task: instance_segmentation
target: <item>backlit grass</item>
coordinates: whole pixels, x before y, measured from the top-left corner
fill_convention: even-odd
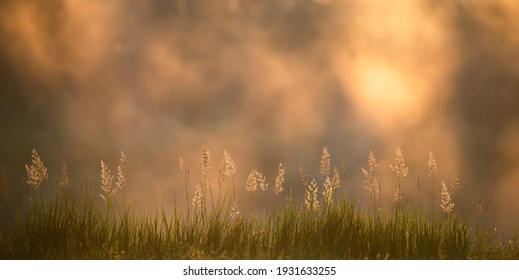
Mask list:
[[[26,213],[17,215],[14,227],[4,227],[0,236],[0,258],[5,259],[519,259],[519,243],[515,238],[504,243],[496,240],[491,231],[469,222],[468,215],[461,215],[451,208],[432,214],[400,198],[398,190],[395,197],[396,211],[385,212],[375,208],[364,210],[357,206],[355,200],[345,196],[339,197],[332,191],[340,187],[339,178],[325,180],[323,187],[317,187],[316,178],[302,171],[302,184],[307,184],[307,194],[304,201],[296,201],[283,185],[284,169],[279,171],[275,184],[278,206],[270,213],[247,209],[246,203],[239,209],[234,192],[218,198],[206,187],[212,183],[208,178],[210,154],[204,150],[202,182],[194,189],[189,183],[189,172],[183,172],[187,200],[191,201],[189,209],[176,209],[168,214],[160,204],[148,213],[137,212],[130,206],[114,207],[116,193],[111,185],[111,175],[104,163],[101,187],[84,183],[79,194],[71,195],[67,187],[55,187],[44,193],[32,193],[30,208]],[[247,182],[249,190],[268,188],[265,176],[254,170]],[[235,168],[234,163],[228,154],[221,169],[220,185],[226,178],[232,178]],[[373,179],[376,163],[373,156],[367,176],[366,187],[373,191],[377,188]],[[324,178],[329,178],[332,169],[324,155],[321,171]],[[104,196],[107,208],[100,207],[93,201],[99,198],[100,190]],[[399,154],[399,179],[404,177],[405,163]],[[118,182],[125,182],[125,174],[120,170]],[[444,194],[441,205],[451,203]],[[377,194],[372,194],[372,204],[376,206]],[[225,162],[231,170],[225,168]],[[32,173],[39,173],[35,168]]]

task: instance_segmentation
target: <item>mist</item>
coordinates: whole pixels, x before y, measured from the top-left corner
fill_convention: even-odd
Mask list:
[[[88,182],[97,190],[101,159],[115,171],[120,150],[127,154],[129,191],[135,202],[145,210],[155,203],[154,190],[162,189],[170,203],[177,197],[180,206],[183,189],[179,176],[178,161],[181,156],[194,176],[198,176],[202,147],[211,150],[213,170],[218,168],[224,150],[229,151],[237,164],[236,187],[241,189],[251,169],[256,168],[272,182],[279,162],[287,166],[287,182],[297,193],[302,191],[297,169],[300,163],[317,176],[322,148],[328,146],[334,166],[344,161],[348,173],[347,192],[362,203],[369,203],[369,192],[364,189],[360,168],[367,165],[368,150],[372,150],[380,163],[379,177],[383,183],[382,195],[387,208],[391,207],[394,177],[389,167],[397,147],[401,147],[410,169],[402,190],[405,199],[416,197],[416,181],[419,176],[427,189],[427,157],[430,149],[436,155],[440,178],[448,182],[454,173],[460,174],[463,190],[454,198],[458,208],[471,209],[480,198],[487,204],[489,221],[503,232],[519,231],[518,205],[519,199],[519,114],[517,110],[519,82],[519,5],[513,1],[406,1],[397,5],[381,0],[354,0],[348,1],[318,0],[123,1],[80,0],[24,1],[7,0],[0,3],[0,173],[8,176],[13,196],[21,200],[28,191],[23,183],[32,148],[37,149],[48,167],[51,182],[57,182],[61,163],[68,163],[72,186]],[[269,205],[270,196],[261,194],[254,203]]]

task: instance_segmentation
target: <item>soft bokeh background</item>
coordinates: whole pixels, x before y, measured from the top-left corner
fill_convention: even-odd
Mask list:
[[[292,185],[296,196],[302,195],[297,168],[302,162],[308,171],[317,175],[322,146],[327,146],[336,165],[343,159],[348,172],[347,192],[364,204],[369,202],[369,192],[363,188],[360,168],[367,165],[368,150],[372,149],[381,164],[379,171],[385,208],[390,209],[395,180],[389,167],[396,147],[401,147],[410,169],[402,189],[405,199],[415,200],[417,176],[421,178],[425,196],[430,194],[430,181],[427,175],[427,156],[430,148],[435,154],[441,178],[448,182],[455,171],[459,174],[464,188],[455,198],[456,206],[467,211],[481,199],[489,222],[505,234],[519,230],[519,80],[519,2],[511,0],[467,0],[449,1],[427,0],[393,2],[382,0],[225,0],[205,1],[171,0],[134,1],[72,0],[2,0],[0,6],[0,173],[7,175],[11,186],[10,209],[14,209],[29,191],[23,183],[25,175],[24,164],[29,162],[31,149],[36,147],[49,169],[51,182],[57,182],[61,163],[68,163],[72,183],[76,188],[87,181],[97,190],[100,159],[106,160],[115,172],[120,149],[124,150],[128,159],[129,192],[138,207],[145,209],[155,205],[155,189],[162,189],[166,195],[165,203],[171,207],[175,196],[183,198],[183,188],[178,177],[178,157],[183,156],[194,177],[198,173],[202,146],[212,151],[213,170],[217,169],[224,149],[229,151],[237,163],[236,185],[242,196],[246,177],[253,167],[266,174],[272,186],[278,163],[282,162],[287,168],[287,185]],[[255,195],[255,205],[270,207],[273,193]]]

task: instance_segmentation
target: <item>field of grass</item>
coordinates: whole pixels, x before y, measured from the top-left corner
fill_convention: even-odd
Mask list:
[[[125,193],[126,183],[126,158],[122,152],[115,185],[113,176],[105,163],[101,162],[101,185],[84,183],[79,193],[71,194],[65,164],[59,184],[52,186],[45,185],[47,170],[37,152],[33,150],[33,162],[27,166],[27,184],[33,188],[29,210],[16,216],[14,226],[3,226],[0,235],[0,259],[7,259],[519,259],[519,241],[515,238],[504,242],[496,240],[492,232],[471,221],[470,214],[460,215],[450,200],[450,194],[455,191],[458,184],[454,178],[449,187],[443,181],[437,184],[438,211],[426,211],[400,197],[400,183],[395,190],[395,209],[392,213],[379,211],[378,207],[380,184],[375,175],[378,164],[371,151],[367,168],[362,170],[365,176],[365,187],[371,194],[371,210],[363,210],[350,198],[345,195],[339,197],[336,192],[341,186],[341,176],[338,168],[331,168],[328,151],[324,148],[319,177],[310,175],[300,166],[301,183],[305,189],[304,201],[297,201],[284,183],[285,170],[281,163],[272,188],[278,202],[275,210],[268,213],[249,209],[246,203],[238,203],[236,191],[249,191],[251,196],[259,189],[270,189],[265,176],[254,169],[248,176],[245,190],[237,190],[232,179],[237,167],[226,151],[215,182],[211,179],[210,152],[203,150],[200,181],[194,188],[190,184],[190,174],[180,159],[180,167],[185,189],[185,199],[190,202],[188,209],[176,209],[168,214],[162,206],[163,194],[157,191],[157,208],[149,213],[139,213],[126,203]],[[399,183],[407,174],[407,167],[399,148],[392,168]],[[232,193],[216,197],[216,190],[225,182],[232,185]],[[429,174],[433,182],[436,171],[434,155],[429,153]],[[2,199],[9,199],[7,178],[1,180]],[[106,208],[94,203],[100,192]]]

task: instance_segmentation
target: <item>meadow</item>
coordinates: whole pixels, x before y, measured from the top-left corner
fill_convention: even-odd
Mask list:
[[[228,152],[224,152],[223,158],[216,171],[211,165],[211,153],[204,148],[201,159],[199,181],[193,184],[193,175],[180,158],[179,171],[187,207],[175,207],[173,212],[164,209],[164,193],[156,191],[156,208],[145,213],[135,210],[127,197],[126,156],[121,152],[117,172],[113,173],[105,162],[101,161],[100,178],[92,183],[85,182],[72,191],[66,164],[62,167],[59,183],[49,185],[47,168],[35,149],[32,154],[32,162],[26,165],[27,177],[24,186],[11,186],[4,175],[0,181],[0,195],[3,203],[9,199],[9,188],[18,187],[31,188],[28,210],[12,214],[13,225],[6,224],[10,213],[4,212],[0,239],[0,259],[519,259],[519,239],[499,240],[491,229],[479,222],[482,207],[480,203],[471,211],[463,213],[458,210],[451,197],[462,186],[457,174],[447,183],[436,178],[438,172],[434,155],[429,151],[428,177],[416,182],[416,191],[432,188],[431,206],[427,210],[415,201],[409,201],[401,196],[401,182],[409,173],[401,150],[397,148],[391,168],[397,183],[394,189],[394,207],[389,211],[380,211],[380,182],[377,177],[378,163],[373,153],[369,152],[367,167],[361,170],[365,178],[364,187],[371,197],[369,210],[359,207],[356,199],[338,191],[345,186],[346,172],[343,167],[331,167],[329,151],[324,147],[318,175],[309,174],[303,165],[299,166],[300,186],[287,186],[285,180],[285,167],[279,163],[276,177],[271,182],[260,172],[253,169],[242,184],[235,182],[236,165]],[[274,211],[263,211],[249,207],[253,196],[262,191],[271,193],[275,206]],[[298,201],[293,194],[295,187],[304,189],[303,199]]]

